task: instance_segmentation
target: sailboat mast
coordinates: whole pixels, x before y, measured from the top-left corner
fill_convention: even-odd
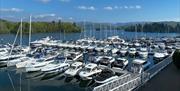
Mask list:
[[[31,25],[31,15],[30,17],[30,21],[29,24],[30,22],[29,31],[29,46],[30,48],[31,36],[31,30],[32,32]]]
[[[109,26],[110,28],[109,27],[110,32],[110,36],[112,36],[111,26],[111,22]]]
[[[85,24],[85,20],[83,21],[84,31],[84,39],[86,35],[86,31],[85,27],[86,25]]]
[[[135,23],[135,40],[137,40],[137,25]]]
[[[21,25],[20,30],[20,46],[22,46],[22,17],[21,19],[21,23],[20,27]]]

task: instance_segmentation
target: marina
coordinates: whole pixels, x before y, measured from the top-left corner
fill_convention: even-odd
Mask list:
[[[98,0],[0,0],[0,91],[180,91],[180,42],[180,1],[178,0]]]
[[[179,38],[173,37],[168,38],[164,42],[163,37],[158,39],[162,40],[157,43],[155,39],[148,39],[140,38],[135,40],[142,44],[139,45],[135,42],[120,38],[119,36],[112,36],[102,40],[87,38],[75,40],[67,40],[62,42],[61,40],[55,40],[49,37],[34,41],[30,43],[31,50],[28,50],[28,46],[22,48],[20,53],[16,50],[21,50],[19,46],[13,48],[17,54],[14,54],[10,46],[4,44],[1,49],[2,50],[1,59],[1,69],[2,73],[8,74],[9,79],[13,89],[19,89],[17,88],[13,88],[15,83],[13,80],[21,80],[20,82],[23,82],[23,80],[27,80],[26,82],[30,81],[34,82],[34,81],[45,85],[46,81],[50,83],[56,83],[51,86],[57,85],[56,82],[61,86],[67,85],[67,89],[69,91],[68,86],[74,86],[74,89],[78,89],[78,91],[82,91],[86,90],[91,91],[119,91],[136,90],[145,84],[149,80],[155,76],[159,71],[163,70],[166,66],[172,62],[171,59],[174,50],[179,48]],[[167,44],[167,42],[172,44],[164,47],[160,47],[160,44],[158,45],[159,42],[161,43]],[[12,52],[10,56],[12,58],[6,58],[6,55],[8,55],[8,52]],[[21,88],[22,83],[18,83],[19,81],[15,82],[19,84],[17,87]],[[173,38],[177,41],[168,41]],[[27,83],[24,83],[25,86],[31,86]],[[157,51],[160,55],[155,55]],[[17,77],[19,79],[13,79],[13,77]],[[21,89],[28,89],[26,87]],[[114,41],[118,39],[120,41]],[[173,46],[170,49],[169,46]],[[161,50],[163,52],[158,52]],[[161,55],[166,55],[162,57]]]

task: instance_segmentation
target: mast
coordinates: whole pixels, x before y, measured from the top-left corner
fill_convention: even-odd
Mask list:
[[[137,25],[135,23],[135,40],[137,40]]]
[[[31,30],[32,32],[31,25],[31,14],[30,16],[30,20],[29,24],[30,22],[29,31],[29,46],[30,48],[31,36]]]
[[[95,27],[93,22],[93,28],[92,33],[93,31],[93,36],[95,39],[95,28],[94,30]]]
[[[22,23],[22,19],[21,17],[21,22],[20,27],[21,25],[20,30],[20,46],[22,46],[22,26],[23,28]]]
[[[112,32],[111,29],[111,22],[109,25],[109,30],[110,36],[112,36],[111,33]]]
[[[86,37],[86,33],[85,30],[86,32],[85,27],[85,19],[83,23],[84,29],[84,38]]]
[[[108,30],[108,26],[105,26],[106,30],[105,29],[106,33],[106,38],[109,36],[107,34]]]

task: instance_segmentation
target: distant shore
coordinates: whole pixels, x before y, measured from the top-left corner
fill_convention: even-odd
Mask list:
[[[59,32],[67,33],[80,32],[82,31],[80,27],[75,24],[77,23],[63,22],[59,21],[57,22],[54,21],[50,22],[32,22],[32,33],[44,33]],[[20,22],[13,22],[5,20],[0,19],[0,34],[7,34],[16,33],[20,27]],[[28,34],[29,32],[29,22],[23,22],[22,27],[22,33],[24,34]]]
[[[84,28],[88,30],[94,30],[98,31],[105,30],[117,30],[121,31],[122,30],[130,32],[142,32],[159,33],[180,33],[180,22],[173,22],[175,21],[167,22],[145,22],[127,23],[120,23],[115,24],[105,23],[94,23],[88,22],[85,24],[84,24],[81,22],[76,22],[78,23],[73,22],[73,23],[71,22],[54,21],[50,22],[32,22],[32,33],[53,33],[57,32],[68,33],[77,33],[85,30],[84,29]],[[0,34],[12,34],[16,33],[19,28],[20,24],[20,22],[14,22],[0,19]],[[23,32],[22,30],[23,34],[28,34],[29,32],[29,22],[23,22],[23,28],[22,26]],[[93,28],[95,29],[92,29]]]

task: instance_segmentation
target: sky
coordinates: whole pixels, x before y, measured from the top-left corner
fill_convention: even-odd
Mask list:
[[[120,22],[129,22],[150,21],[180,21],[180,0],[0,0],[0,18],[15,21],[19,21],[21,17],[24,20],[28,20],[29,16],[32,15],[33,19],[31,20],[36,21],[50,21],[55,20],[55,21],[60,19],[63,21],[81,21],[102,22],[111,22],[115,23]]]

